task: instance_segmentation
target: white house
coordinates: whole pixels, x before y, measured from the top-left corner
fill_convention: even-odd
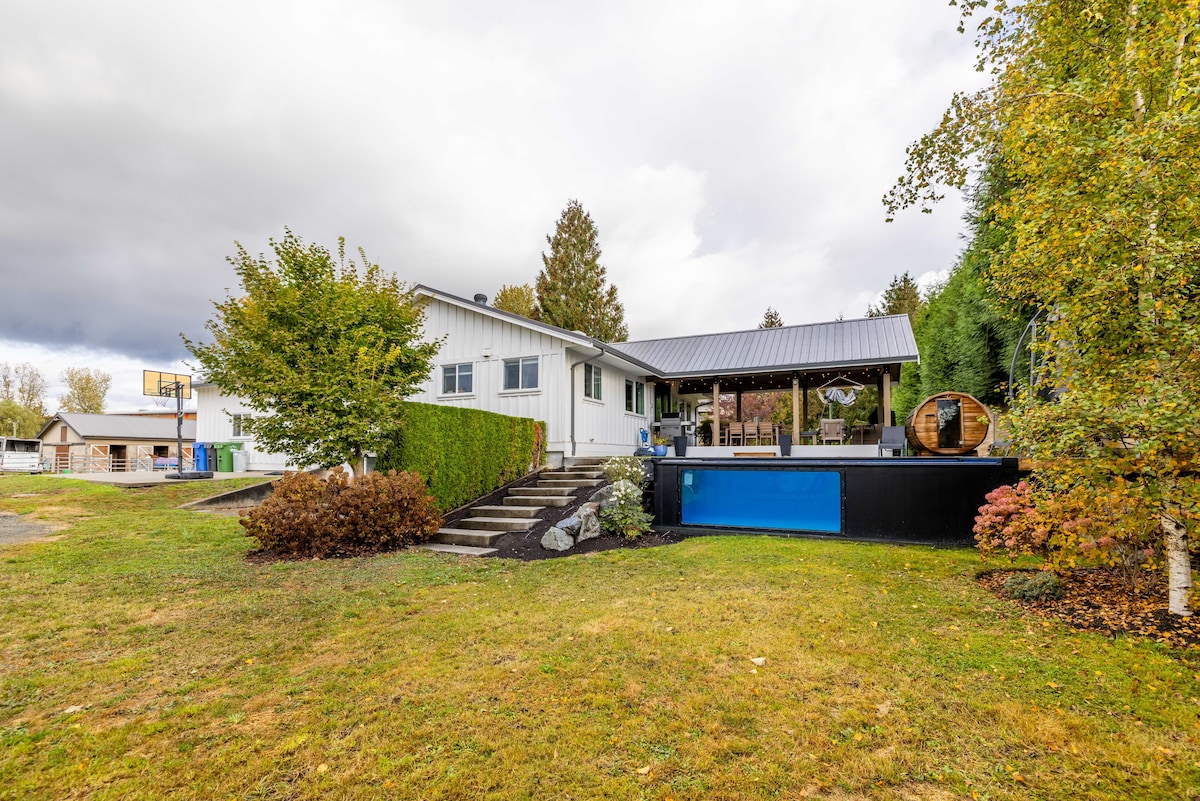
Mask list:
[[[900,315],[746,331],[612,344],[490,307],[482,294],[472,301],[421,285],[415,290],[425,303],[424,339],[441,341],[430,380],[409,399],[418,402],[462,406],[544,421],[547,426],[547,446],[552,462],[564,457],[630,454],[640,443],[641,430],[655,431],[655,422],[666,412],[678,412],[683,421],[696,422],[701,405],[715,410],[719,394],[738,393],[744,392],[791,390],[794,412],[792,433],[800,442],[800,421],[807,419],[807,391],[844,381],[857,386],[876,386],[879,390],[881,422],[889,420],[891,386],[899,380],[901,363],[918,359],[908,316]],[[241,430],[241,420],[251,412],[239,399],[223,396],[214,384],[193,383],[197,398],[197,442],[242,441],[251,470],[278,470],[287,466],[284,456],[262,452]],[[712,449],[712,455],[729,455],[723,449]]]
[[[581,332],[573,332],[493,308],[481,300],[469,300],[420,285],[416,293],[425,300],[424,339],[441,341],[430,380],[408,399],[419,402],[467,407],[544,421],[547,426],[547,447],[552,459],[567,456],[600,456],[630,453],[639,444],[641,429],[650,429],[654,413],[652,396],[647,393],[647,377],[654,369]],[[241,429],[241,420],[253,412],[238,399],[222,395],[216,385],[200,382],[192,384],[197,397],[197,442],[243,442],[250,470],[277,470],[288,466],[285,456],[263,452]]]

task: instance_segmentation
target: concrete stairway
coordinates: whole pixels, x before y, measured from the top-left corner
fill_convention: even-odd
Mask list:
[[[537,515],[548,507],[562,507],[572,504],[577,489],[596,487],[603,483],[603,474],[599,468],[602,459],[579,459],[560,469],[541,473],[535,487],[510,488],[501,505],[479,505],[468,510],[468,516],[457,523],[455,528],[441,528],[428,545],[429,549],[460,554],[483,555],[493,553],[498,549],[490,547],[495,540],[508,533],[528,531],[538,523]]]

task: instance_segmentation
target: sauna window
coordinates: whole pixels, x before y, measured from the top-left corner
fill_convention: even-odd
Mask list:
[[[938,448],[956,448],[961,447],[963,439],[961,399],[939,399],[937,402]]]

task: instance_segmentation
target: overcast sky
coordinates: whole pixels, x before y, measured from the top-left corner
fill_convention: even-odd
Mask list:
[[[909,212],[887,225],[880,199],[902,170],[905,147],[936,123],[954,91],[979,86],[971,39],[956,33],[957,10],[942,0],[860,0],[856,2],[368,2],[161,2],[5,0],[0,43],[0,361],[34,361],[53,384],[66,365],[101,367],[115,374],[110,409],[140,407],[140,369],[182,369],[180,332],[202,339],[212,302],[237,286],[227,261],[236,240],[257,254],[287,226],[305,239],[334,247],[339,234],[402,279],[467,296],[535,279],[546,239],[568,198],[577,198],[596,220],[609,280],[618,286],[632,339],[753,328],[771,304],[788,324],[861,316],[895,273],[929,277],[952,266],[961,246],[961,201],[952,197],[932,215]]]

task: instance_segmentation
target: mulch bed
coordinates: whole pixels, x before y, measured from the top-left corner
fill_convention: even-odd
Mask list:
[[[1137,587],[1130,587],[1114,568],[1071,569],[1059,575],[1065,586],[1064,598],[1033,601],[1010,599],[1004,591],[1004,583],[1010,576],[1023,571],[1011,570],[991,570],[981,573],[977,578],[980,584],[999,597],[1017,605],[1026,611],[1040,616],[1057,618],[1072,628],[1098,632],[1112,637],[1127,635],[1147,638],[1174,648],[1200,648],[1200,615],[1182,617],[1168,613],[1168,586],[1162,573],[1146,573]]]
[[[561,507],[546,507],[537,516],[539,523],[528,531],[505,534],[494,541],[491,546],[498,550],[488,558],[503,558],[532,561],[624,548],[647,548],[676,543],[685,539],[681,534],[651,532],[635,540],[628,540],[622,537],[605,535],[584,541],[565,551],[555,551],[541,547],[541,540],[548,529],[559,521],[576,514],[578,510],[600,487],[578,489],[569,505]],[[470,506],[487,505],[501,505],[510,488],[535,486],[541,476],[534,474],[472,502]],[[468,508],[446,514],[444,526],[450,528],[470,514]]]

